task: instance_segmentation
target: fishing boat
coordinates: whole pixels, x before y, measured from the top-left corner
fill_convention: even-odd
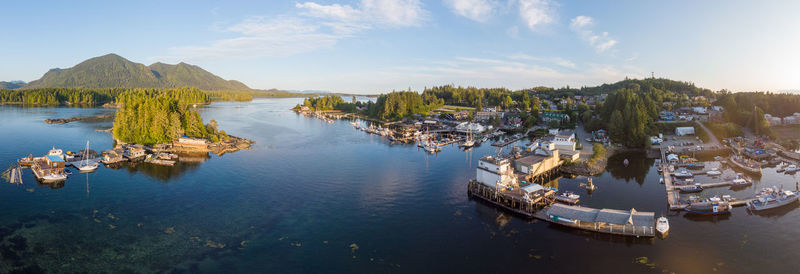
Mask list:
[[[668,234],[669,228],[669,223],[667,218],[663,216],[662,216],[657,219],[656,225],[656,229],[662,236],[666,236]]]
[[[717,168],[713,168],[713,169],[706,172],[707,175],[712,176],[717,176],[722,174]]]
[[[692,178],[693,176],[693,174],[684,169],[680,169],[682,170],[678,170],[678,172],[674,173],[673,176],[677,178]]]
[[[99,167],[98,163],[94,161],[90,161],[89,156],[89,141],[87,141],[86,148],[84,152],[82,153],[82,157],[81,161],[77,164],[72,164],[82,172],[89,172],[94,171]]]
[[[758,194],[756,199],[748,202],[747,205],[748,209],[755,211],[760,211],[779,207],[787,205],[795,202],[799,199],[795,192],[784,190],[780,190],[776,187],[764,189],[759,195]]]
[[[568,204],[577,204],[580,198],[580,195],[575,194],[572,192],[567,191],[559,194],[560,195],[555,196],[556,201],[557,201]]]
[[[794,173],[798,171],[798,167],[795,165],[788,165],[784,170],[785,173],[790,174]]]
[[[701,192],[703,189],[701,185],[697,183],[693,185],[691,185],[683,186],[679,188],[680,192],[687,193],[692,193]]]
[[[713,197],[706,199],[702,199],[694,201],[690,201],[689,205],[684,209],[688,212],[693,214],[710,215],[716,215],[729,213],[731,208],[730,204],[726,201],[724,201],[718,197]]]
[[[745,159],[740,156],[736,156],[734,157],[730,157],[728,163],[729,163],[734,166],[751,173],[758,174],[760,175],[762,172],[761,166],[757,163],[752,163]]]

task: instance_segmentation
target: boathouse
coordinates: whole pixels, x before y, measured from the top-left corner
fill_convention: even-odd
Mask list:
[[[546,210],[546,216],[550,222],[581,229],[613,234],[633,236],[643,236],[650,237],[654,236],[655,217],[653,212],[640,212],[633,209],[629,211],[610,209],[596,209],[584,207],[559,204],[554,204]]]

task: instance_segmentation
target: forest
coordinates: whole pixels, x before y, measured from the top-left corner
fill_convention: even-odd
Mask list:
[[[764,114],[770,114],[777,117],[784,117],[793,115],[793,113],[800,112],[800,95],[784,93],[754,92],[742,92],[734,93],[724,90],[718,94],[718,99],[714,104],[724,107],[724,119],[740,126],[753,129],[756,133],[765,134],[769,133],[769,124],[764,118]]]
[[[12,90],[0,90],[0,104],[48,105],[71,104],[79,104],[94,105],[108,103],[116,101],[119,95],[137,89],[125,88],[34,88],[36,89]],[[182,96],[184,100],[193,104],[207,104],[213,101],[252,101],[253,95],[256,91],[204,91],[194,88],[176,88],[171,90],[176,94],[186,93],[187,96]]]
[[[217,121],[211,120],[208,124],[204,124],[202,119],[198,113],[190,108],[191,105],[210,101],[209,95],[197,89],[189,88],[181,89],[138,89],[126,90],[117,96],[116,103],[122,106],[117,111],[113,126],[113,132],[114,138],[125,142],[143,144],[153,144],[170,142],[182,136],[205,138],[213,142],[217,142],[228,138],[226,133],[218,129]]]

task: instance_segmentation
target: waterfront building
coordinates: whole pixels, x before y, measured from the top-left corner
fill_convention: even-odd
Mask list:
[[[533,146],[529,148],[531,154],[514,160],[515,168],[517,170],[524,174],[526,174],[528,178],[535,177],[546,173],[556,168],[560,165],[560,157],[559,150],[556,148],[554,143],[545,141],[543,142],[538,142]]]
[[[498,158],[491,156],[486,156],[480,159],[476,171],[476,180],[477,182],[492,188],[503,187],[518,187],[517,177],[514,173],[514,169],[512,168],[510,160],[505,158]]]

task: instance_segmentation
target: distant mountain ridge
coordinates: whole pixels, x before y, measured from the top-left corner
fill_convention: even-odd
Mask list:
[[[107,55],[91,58],[67,69],[54,68],[45,73],[41,78],[21,87],[23,89],[58,87],[105,88],[125,87],[130,88],[170,88],[193,87],[205,90],[252,90],[247,86],[239,81],[231,80],[226,80],[203,69],[198,66],[187,64],[182,62],[175,65],[166,64],[158,62],[148,66],[130,61],[116,54],[107,54]]]
[[[14,89],[19,88],[25,85],[26,83],[23,81],[16,80],[18,81],[0,81],[0,89]]]

